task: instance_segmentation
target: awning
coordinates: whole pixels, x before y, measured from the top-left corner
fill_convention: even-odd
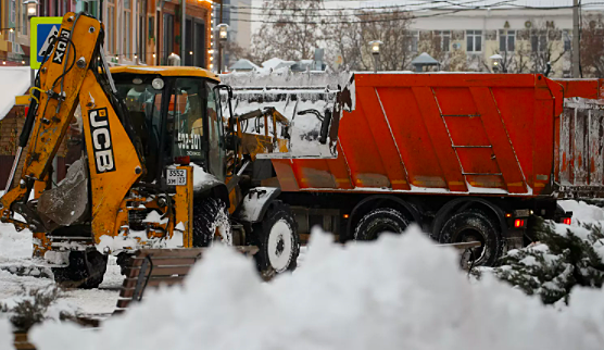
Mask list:
[[[0,67],[0,121],[8,114],[15,104],[15,96],[25,95],[30,87],[30,69],[28,65],[23,67]]]

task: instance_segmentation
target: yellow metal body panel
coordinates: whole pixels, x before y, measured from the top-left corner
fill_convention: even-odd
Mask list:
[[[178,76],[197,77],[208,78],[220,83],[219,76],[209,71],[198,67],[178,66],[118,66],[110,68],[111,74],[127,73],[138,74],[157,74],[163,76]]]
[[[83,92],[80,96],[84,134],[87,140],[86,144],[87,148],[92,203],[91,209],[92,221],[92,231],[96,244],[100,243],[101,237],[105,235],[115,236],[119,233],[115,226],[117,213],[123,200],[132,186],[142,173],[142,167],[136,151],[130,139],[93,73],[89,71],[82,87]]]
[[[45,253],[51,249],[51,243],[44,232],[37,232],[33,234],[33,249],[32,256],[34,257],[43,258]]]
[[[174,230],[178,230],[183,229],[183,248],[189,248],[193,247],[193,200],[194,196],[193,189],[193,170],[192,166],[178,166],[177,169],[186,171],[186,178],[187,180],[185,185],[176,186],[176,193],[174,197],[175,217],[174,224],[175,222]]]
[[[16,96],[15,99],[15,105],[29,105],[30,101],[29,102],[30,96],[31,95],[23,95],[21,96]]]

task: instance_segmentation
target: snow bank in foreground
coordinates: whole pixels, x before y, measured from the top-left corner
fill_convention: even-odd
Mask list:
[[[281,349],[381,349],[490,349],[494,350],[527,349],[601,349],[604,336],[604,295],[603,291],[577,290],[569,307],[560,312],[542,305],[539,299],[529,297],[487,276],[479,284],[469,284],[466,274],[459,270],[457,253],[451,249],[437,247],[414,227],[402,236],[383,235],[377,242],[342,247],[332,243],[332,236],[317,232],[313,233],[303,268],[292,275],[283,276],[270,283],[261,283],[251,261],[224,247],[212,248],[205,260],[194,268],[183,288],[174,288],[146,294],[146,300],[121,316],[108,320],[98,332],[85,331],[72,325],[49,323],[34,329],[31,338],[39,350],[54,349],[232,349],[260,350]]]
[[[12,327],[8,319],[0,318],[0,350],[10,350],[14,349],[13,342],[13,338]]]
[[[32,233],[28,230],[17,232],[12,224],[0,223],[0,263],[10,261],[26,259],[31,259],[33,247],[32,238]],[[2,197],[5,191],[0,191],[0,197]]]
[[[2,262],[25,259],[31,259],[33,247],[32,240],[32,233],[28,230],[17,232],[12,224],[0,223],[0,263]]]

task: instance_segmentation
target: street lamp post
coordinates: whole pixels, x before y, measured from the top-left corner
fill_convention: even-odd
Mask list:
[[[492,69],[494,73],[496,73],[500,72],[503,68],[502,61],[503,63],[503,57],[499,54],[495,54],[489,57],[491,59],[492,63]]]
[[[223,63],[224,59],[223,58],[225,46],[226,43],[228,38],[228,24],[220,23],[217,27],[219,31],[219,63],[218,72],[221,73],[223,72]]]
[[[368,43],[371,47],[371,52],[373,56],[374,60],[374,73],[377,73],[379,68],[379,63],[380,45],[384,43],[383,42],[379,40],[375,40]]]
[[[30,21],[32,17],[36,17],[38,14],[38,1],[36,0],[27,0],[23,2],[26,6],[28,21]],[[35,71],[34,69],[30,69],[30,82],[31,86],[34,86],[35,82]],[[37,48],[30,48],[30,50],[34,50]],[[30,68],[32,63],[30,60]],[[31,36],[31,31],[30,34]]]

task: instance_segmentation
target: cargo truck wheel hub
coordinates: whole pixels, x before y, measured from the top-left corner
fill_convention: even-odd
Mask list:
[[[278,273],[285,271],[290,263],[293,251],[293,232],[288,222],[284,219],[280,219],[272,226],[268,239],[268,255],[270,264],[275,270]]]

